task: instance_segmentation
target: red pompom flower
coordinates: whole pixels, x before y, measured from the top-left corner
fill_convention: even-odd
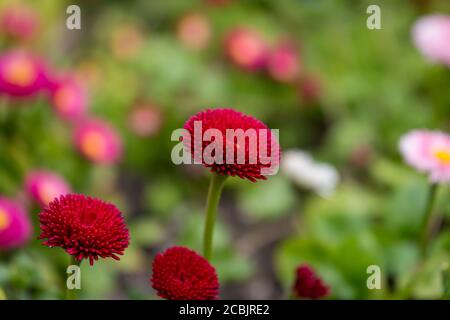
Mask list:
[[[217,298],[219,290],[219,284],[217,275],[213,266],[211,266],[207,260],[193,251],[184,247],[176,246],[168,249],[165,252],[157,254],[152,264],[153,274],[151,280],[152,286],[160,297],[171,300],[213,300]]]
[[[309,265],[303,264],[297,268],[296,273],[296,280],[294,286],[294,295],[298,298],[315,299],[319,299],[328,295],[330,291],[329,287],[325,285],[321,279],[316,275],[314,271]]]
[[[48,239],[43,244],[50,247],[58,246],[64,249],[77,260],[88,259],[91,266],[99,257],[104,258],[111,257],[119,261],[118,255],[122,255],[129,244],[129,232],[120,211],[113,205],[100,200],[82,195],[74,194],[63,195],[49,203],[39,215],[41,234],[38,239]]]
[[[267,175],[276,174],[280,160],[280,149],[277,138],[269,128],[260,120],[232,109],[208,109],[200,112],[188,119],[184,126],[187,133],[183,138],[186,147],[191,154],[195,163],[201,163],[212,171],[222,175],[235,176],[255,182],[259,179],[265,180]],[[214,149],[210,154],[212,143],[216,144],[221,147],[221,153]]]

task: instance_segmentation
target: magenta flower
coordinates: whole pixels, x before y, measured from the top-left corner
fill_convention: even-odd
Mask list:
[[[226,52],[231,61],[242,68],[251,71],[260,70],[266,66],[269,55],[269,51],[268,46],[262,37],[257,32],[250,29],[243,28],[239,28],[231,31],[226,40],[225,45]]]
[[[439,131],[417,130],[413,130],[402,137],[399,144],[400,150],[406,162],[418,170],[429,174],[429,177],[432,182],[450,182],[450,135]]]
[[[79,194],[68,194],[55,199],[39,213],[39,218],[41,233],[38,239],[45,239],[43,245],[50,247],[61,247],[76,260],[80,262],[84,259],[88,260],[91,266],[100,258],[112,258],[116,260],[120,260],[119,256],[124,254],[125,249],[129,246],[130,236],[123,215],[115,205],[98,199]]]
[[[26,40],[30,39],[34,35],[38,28],[40,24],[40,20],[38,15],[36,11],[29,7],[22,5],[15,4],[7,7],[0,13],[0,31],[10,37],[21,40]]]
[[[28,174],[26,179],[25,186],[27,192],[32,199],[42,206],[46,206],[57,197],[70,193],[71,189],[68,184],[63,178],[56,174],[50,171],[42,170],[37,170]]]
[[[88,102],[87,93],[84,86],[82,86],[74,77],[66,76],[55,81],[50,90],[52,105],[57,114],[64,120],[72,121],[79,120],[86,112]]]
[[[84,157],[93,162],[99,164],[113,164],[119,161],[122,156],[122,143],[120,137],[114,128],[104,121],[97,119],[90,119],[79,122],[75,128],[74,135],[74,142],[77,149]]]
[[[202,256],[189,248],[177,246],[172,246],[162,253],[157,254],[152,264],[152,276],[151,280],[152,286],[160,297],[170,300],[213,300],[217,299],[219,292],[219,282],[215,268]]]
[[[293,44],[287,43],[280,43],[274,50],[270,55],[268,66],[268,71],[272,78],[278,81],[283,82],[292,82],[298,78],[301,70],[300,60],[299,55],[296,49]]]
[[[421,17],[415,24],[412,31],[413,40],[416,46],[425,57],[432,61],[444,64],[450,67],[450,16],[437,14]]]
[[[26,243],[31,238],[32,229],[30,220],[24,208],[13,200],[0,196],[0,250],[5,250],[19,247]]]
[[[49,82],[48,81],[47,70],[42,61],[29,53],[24,51],[14,50],[16,51],[9,51],[0,55],[0,95],[4,94],[15,97],[28,97],[36,95],[41,90],[47,88]]]

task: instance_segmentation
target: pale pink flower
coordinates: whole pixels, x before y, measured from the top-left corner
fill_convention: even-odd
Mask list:
[[[41,206],[47,206],[49,202],[53,201],[53,200],[61,195],[63,195],[71,193],[71,189],[66,181],[60,176],[50,171],[42,170],[36,170],[29,173],[26,179],[25,188],[29,196]]]
[[[50,89],[50,94],[52,105],[57,114],[64,120],[73,121],[79,120],[86,112],[88,101],[86,89],[78,80],[71,76],[64,76],[54,82]]]
[[[399,144],[400,150],[406,162],[418,170],[429,174],[429,177],[432,182],[450,182],[450,135],[440,131],[418,130],[413,130],[402,137]]]
[[[300,59],[299,54],[294,45],[287,42],[283,42],[278,44],[271,54],[269,59],[268,66],[268,71],[272,78],[278,81],[283,82],[291,82],[295,80],[299,77],[301,69]]]
[[[177,36],[183,46],[190,50],[196,51],[204,49],[208,44],[211,37],[211,29],[209,21],[206,17],[198,13],[189,13],[182,17],[178,23],[177,28]]]
[[[251,29],[245,28],[238,28],[231,31],[226,40],[225,45],[226,52],[231,61],[237,65],[247,70],[252,71],[258,70],[266,66],[269,55],[269,49],[267,44],[260,34]]]
[[[154,135],[158,133],[162,126],[163,120],[163,116],[161,111],[157,108],[150,104],[138,104],[132,108],[128,116],[128,126],[131,132],[135,134],[140,137],[149,137]]]
[[[74,142],[77,149],[84,157],[93,162],[99,164],[113,164],[120,160],[122,156],[122,143],[120,137],[114,128],[102,120],[96,119],[87,119],[77,123],[74,133]]]
[[[0,196],[0,251],[14,248],[22,246],[30,239],[32,232],[31,222],[24,208],[18,203],[10,199]]]
[[[120,60],[125,60],[130,59],[136,56],[143,47],[144,40],[144,36],[142,32],[139,27],[133,24],[124,24],[120,25],[113,31],[111,39],[111,49],[114,57]]]
[[[22,40],[26,40],[31,38],[36,32],[39,27],[40,23],[39,15],[35,10],[30,7],[22,5],[16,4],[5,7],[0,14],[0,30],[7,35],[14,38]]]
[[[412,31],[413,40],[416,46],[424,56],[432,61],[445,64],[450,66],[450,15],[434,14],[420,18],[415,24]]]

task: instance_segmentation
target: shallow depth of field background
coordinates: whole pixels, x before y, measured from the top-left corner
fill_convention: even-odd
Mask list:
[[[436,241],[426,267],[419,275],[410,276],[419,258],[417,235],[427,189],[426,178],[404,164],[398,150],[399,137],[412,128],[432,128],[449,129],[450,101],[450,69],[427,61],[412,44],[411,28],[417,17],[430,12],[450,13],[450,3],[443,1],[342,1],[320,0],[190,1],[180,0],[76,1],[82,11],[82,31],[70,31],[65,28],[66,8],[75,1],[41,0],[24,2],[37,10],[41,19],[41,29],[25,46],[57,68],[74,72],[89,89],[90,113],[113,124],[124,141],[124,158],[119,164],[111,166],[93,165],[79,156],[72,144],[70,126],[57,118],[45,99],[38,99],[20,107],[2,103],[0,130],[0,194],[16,198],[22,198],[23,179],[30,170],[37,168],[51,169],[65,177],[75,191],[111,201],[124,213],[131,232],[131,244],[120,261],[99,261],[93,268],[83,262],[81,299],[156,299],[150,285],[151,262],[155,254],[171,245],[184,245],[200,252],[204,210],[209,174],[203,167],[175,166],[171,161],[171,133],[191,115],[208,107],[231,107],[259,118],[271,128],[279,128],[282,150],[301,149],[311,153],[316,160],[332,164],[339,171],[340,181],[333,195],[325,198],[297,186],[282,172],[264,182],[253,183],[234,178],[228,180],[219,210],[213,263],[217,268],[221,285],[221,298],[246,299],[281,299],[288,298],[297,264],[308,262],[332,289],[331,297],[340,299],[401,298],[438,298],[442,296],[441,266],[450,249],[450,232],[444,231]],[[66,254],[59,248],[50,249],[41,245],[36,233],[27,246],[3,255],[0,264],[0,285],[9,298],[32,299],[60,298],[65,281]],[[255,29],[271,44],[282,38],[292,39],[299,47],[302,70],[300,80],[292,84],[278,83],[263,72],[252,73],[241,69],[228,60],[223,50],[225,34],[238,25]],[[193,11],[204,15],[210,22],[211,39],[205,48],[197,51],[185,48],[176,35],[179,20]],[[141,103],[158,110],[161,122],[148,137],[139,137],[130,128],[130,112]],[[369,4],[380,4],[382,12],[382,30],[368,30],[366,9]],[[382,290],[368,290],[366,268],[374,263],[382,269]],[[444,220],[443,229],[450,223],[449,191],[441,188],[437,208]],[[0,51],[19,46],[0,36]],[[29,214],[34,220],[40,208],[29,204]],[[13,2],[0,0],[0,9]]]

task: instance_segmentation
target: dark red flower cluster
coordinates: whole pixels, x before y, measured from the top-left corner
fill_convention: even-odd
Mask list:
[[[232,109],[208,109],[194,115],[187,120],[184,127],[189,133],[191,138],[186,147],[191,153],[194,160],[199,163],[222,175],[236,176],[254,182],[259,179],[266,180],[265,173],[261,170],[265,168],[269,171],[276,170],[280,160],[280,148],[277,140],[271,131],[264,123],[257,119]],[[223,153],[221,162],[207,163],[204,158],[203,154],[206,147],[211,144],[211,141],[204,141],[203,137],[205,132],[210,129],[215,129],[221,132],[222,137]],[[250,139],[245,137],[244,147],[236,138],[231,141],[226,141],[227,129],[242,129],[244,133],[249,129],[253,129],[256,133],[256,139],[252,146]],[[201,135],[197,137],[194,131],[196,121],[201,123]],[[227,154],[232,149],[234,155],[232,163],[227,162]],[[202,139],[201,147],[198,151],[195,148],[196,139]],[[245,154],[245,162],[239,161],[239,153]],[[270,163],[261,159],[266,156],[271,159]],[[250,159],[256,159],[253,163]],[[259,132],[262,132],[261,137]]]
[[[328,295],[330,291],[329,287],[325,285],[321,279],[317,276],[312,268],[305,264],[298,267],[296,271],[296,280],[294,286],[294,295],[298,298],[319,299]]]
[[[167,249],[165,252],[157,254],[152,265],[153,272],[151,280],[152,286],[160,297],[171,300],[212,300],[217,299],[219,288],[218,278],[214,267],[210,265],[207,260],[193,251],[184,247],[177,246]]]
[[[79,261],[88,258],[91,266],[98,257],[105,258],[111,257],[119,261],[118,255],[122,255],[129,244],[129,233],[121,213],[114,205],[107,203],[103,201],[82,195],[72,194],[61,196],[52,201],[39,215],[41,234],[38,239],[48,239],[43,244],[50,247],[58,246],[66,250],[66,252],[75,257]]]

